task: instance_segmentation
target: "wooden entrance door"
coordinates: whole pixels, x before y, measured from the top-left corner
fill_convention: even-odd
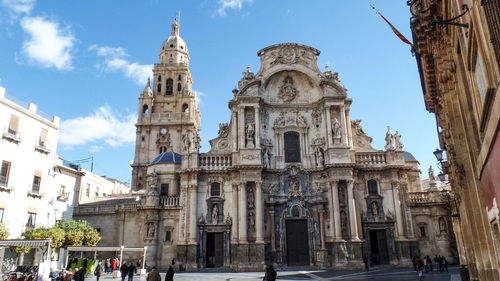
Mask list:
[[[207,233],[206,248],[206,267],[222,267],[224,262],[224,241],[223,236],[224,236],[222,232],[215,233]]]
[[[370,230],[369,233],[370,238],[370,242],[371,254],[374,260],[375,264],[389,264],[389,258],[387,242],[386,230]]]
[[[286,220],[286,234],[287,256],[287,261],[288,265],[293,266],[308,265],[310,264],[309,257],[309,242],[308,235],[307,220]]]

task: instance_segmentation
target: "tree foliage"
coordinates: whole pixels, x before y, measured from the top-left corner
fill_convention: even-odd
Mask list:
[[[5,240],[10,235],[7,229],[2,222],[1,224],[0,222],[0,240]]]
[[[91,226],[85,221],[78,221],[71,220],[60,222],[54,226],[50,227],[39,227],[25,232],[24,235],[25,239],[45,239],[52,238],[52,248],[59,248],[69,246],[80,246],[84,245],[95,246],[101,238],[99,232]]]

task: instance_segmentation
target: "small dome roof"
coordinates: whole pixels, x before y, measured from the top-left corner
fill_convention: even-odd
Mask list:
[[[170,152],[165,152],[158,155],[150,164],[150,165],[162,163],[181,163],[181,155],[172,151],[168,151]]]
[[[187,53],[188,51],[187,46],[184,40],[180,37],[179,32],[179,25],[176,19],[172,25],[172,32],[168,39],[163,42],[160,53],[169,50],[175,50]]]
[[[404,160],[407,161],[418,162],[418,161],[410,152],[404,151]]]

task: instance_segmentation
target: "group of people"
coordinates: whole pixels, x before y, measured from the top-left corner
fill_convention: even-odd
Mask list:
[[[431,258],[427,255],[422,259],[419,257],[414,256],[413,259],[414,270],[418,272],[419,280],[421,280],[423,275],[424,269],[426,273],[435,271],[438,272],[448,272],[448,262],[445,256],[436,255],[431,261]]]
[[[152,267],[152,271],[147,275],[146,281],[161,281],[161,277],[159,271],[158,273],[157,267]],[[165,281],[173,281],[174,273],[175,273],[173,267],[175,264],[175,259],[172,259],[171,265],[169,267],[165,276]]]

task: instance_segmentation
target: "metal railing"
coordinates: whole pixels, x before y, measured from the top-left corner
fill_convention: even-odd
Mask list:
[[[219,155],[201,154],[199,157],[199,166],[201,169],[210,170],[224,170],[232,166],[232,156],[229,154]]]

